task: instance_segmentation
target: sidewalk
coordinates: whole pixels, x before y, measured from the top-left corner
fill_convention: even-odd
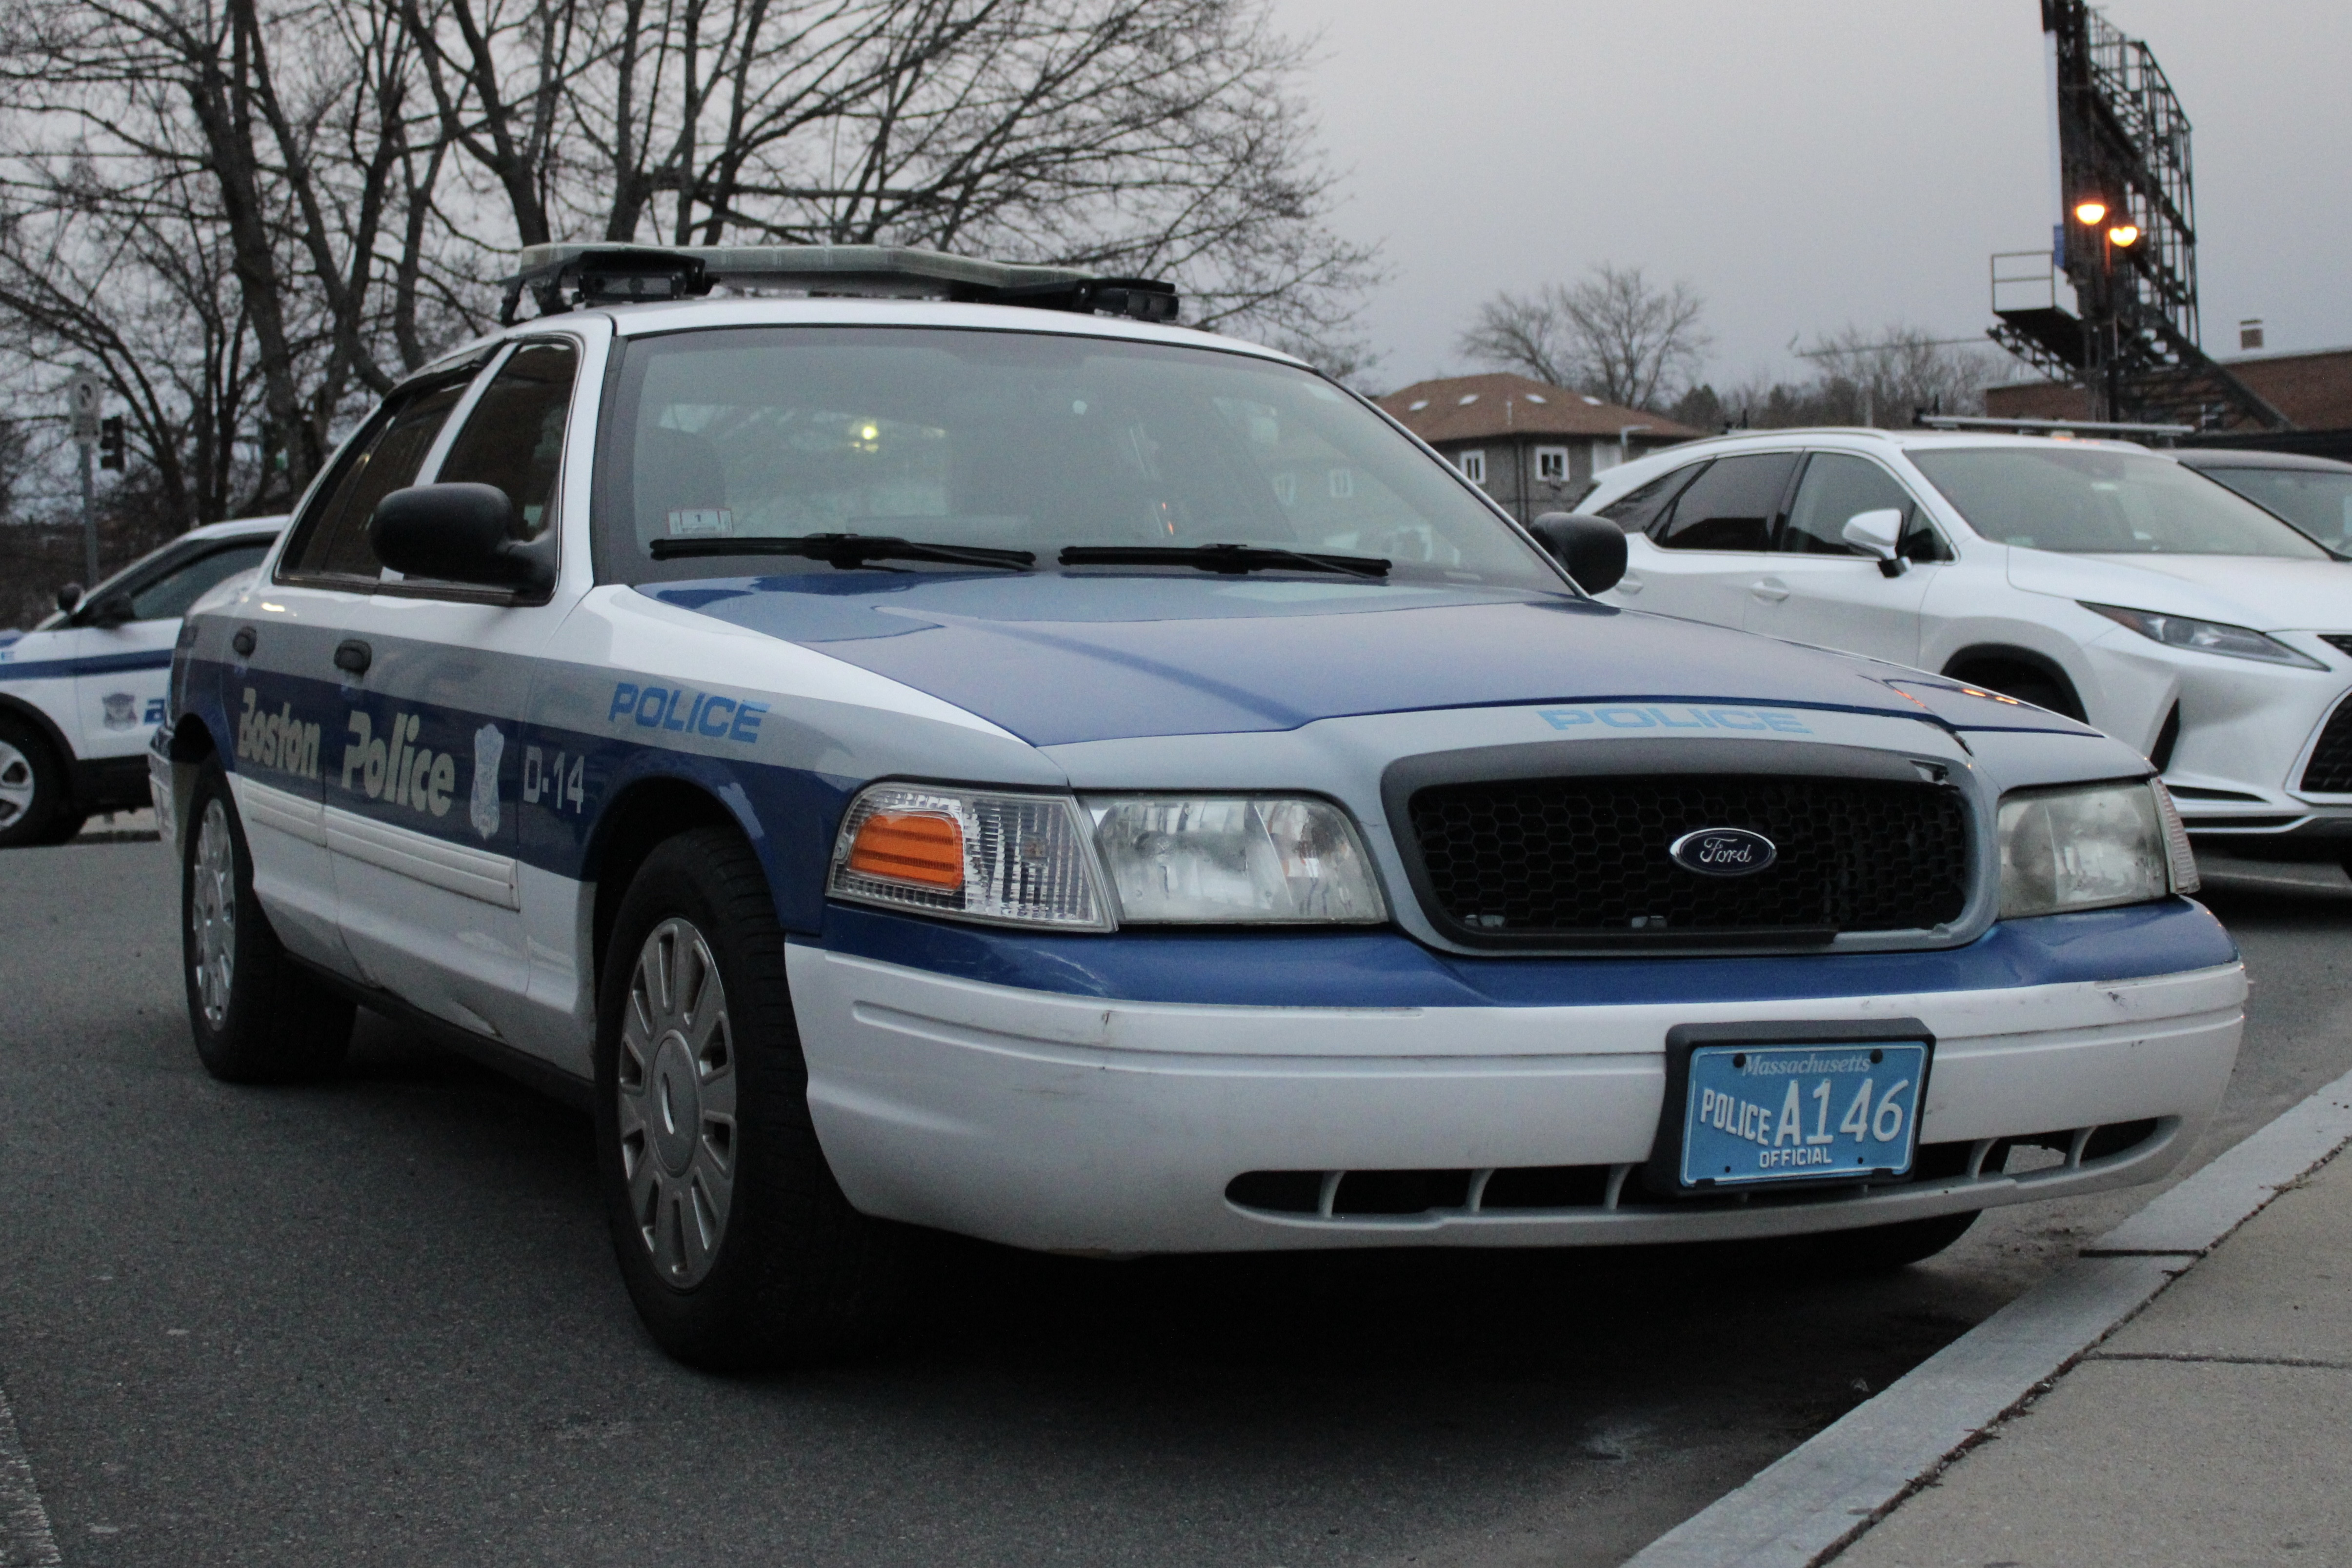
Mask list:
[[[2103,1568],[2111,1564],[2292,1564],[2310,1568],[2352,1564],[2352,1149],[2280,1195],[2027,1406],[1834,1558],[1839,1568]]]

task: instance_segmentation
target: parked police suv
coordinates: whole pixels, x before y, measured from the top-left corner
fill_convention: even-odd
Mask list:
[[[1179,327],[1165,287],[891,250],[561,248],[525,256],[541,311],[398,386],[316,483],[259,578],[190,617],[154,761],[184,860],[189,1015],[204,1063],[236,1081],[317,1073],[344,1052],[354,1002],[417,1022],[590,1102],[620,1267],[658,1342],[706,1365],[785,1361],[853,1342],[884,1316],[909,1225],[1086,1255],[1378,1246],[1585,1245],[1815,1234],[1813,1262],[1894,1264],[1948,1244],[1983,1206],[2146,1182],[2179,1161],[2225,1089],[2245,989],[2232,942],[2200,906],[2179,818],[2140,753],[2075,722],[1913,671],[1597,604],[1624,561],[1620,531],[1584,519],[1519,529],[1374,407],[1281,354]]]
[[[73,837],[93,812],[143,808],[149,801],[148,743],[164,715],[166,674],[184,613],[194,601],[226,578],[254,569],[284,526],[284,518],[262,518],[196,527],[86,591],[70,583],[58,592],[58,611],[28,632],[0,632],[0,848],[61,842]]]

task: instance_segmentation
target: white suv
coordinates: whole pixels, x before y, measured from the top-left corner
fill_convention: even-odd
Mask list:
[[[2090,721],[2149,756],[2161,771],[2192,832],[2209,847],[2277,858],[2346,859],[2352,846],[2352,565],[2263,510],[2166,455],[2126,444],[1969,434],[1814,428],[1740,434],[1680,446],[1612,471],[1579,507],[1617,521],[1629,534],[1629,569],[1610,602],[1910,664]]]

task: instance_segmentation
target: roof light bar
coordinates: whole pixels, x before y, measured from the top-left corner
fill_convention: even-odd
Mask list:
[[[796,290],[814,295],[876,295],[1027,305],[1036,308],[1114,314],[1158,323],[1175,321],[1180,302],[1174,285],[1153,279],[1097,277],[1074,268],[996,262],[896,246],[654,247],[631,245],[545,244],[524,247],[516,274],[506,279],[500,321],[510,325],[527,289],[544,315],[586,306],[698,297],[722,284],[733,289]]]

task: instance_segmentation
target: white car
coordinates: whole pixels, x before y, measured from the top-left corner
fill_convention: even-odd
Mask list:
[[[1608,601],[1910,665],[2084,720],[2151,757],[2200,844],[2257,858],[2345,859],[2352,847],[2352,563],[2170,456],[2128,444],[1958,433],[1811,428],[1738,434],[1679,446],[1612,471],[1579,504],[1629,532],[1629,570]]]
[[[59,610],[29,632],[0,632],[0,848],[61,841],[72,837],[93,812],[144,807],[149,803],[148,742],[163,715],[167,676],[184,614],[202,595],[227,578],[255,568],[287,521],[278,516],[195,527],[84,593],[73,584],[59,592]]]
[[[1879,664],[1597,605],[1624,561],[1624,534],[1593,518],[1528,534],[1376,407],[1282,353],[1176,325],[1168,289],[861,246],[663,251],[558,246],[525,257],[543,313],[451,354],[397,385],[320,477],[257,580],[194,612],[153,762],[182,858],[188,1013],[200,1059],[230,1080],[327,1072],[345,1051],[354,1004],[408,1020],[588,1106],[619,1268],[657,1342],[698,1363],[789,1360],[871,1328],[906,1225],[1091,1255],[1399,1246],[1563,1246],[1811,1235],[1799,1267],[1902,1263],[1945,1246],[1984,1207],[2147,1182],[2177,1164],[2221,1097],[2238,1050],[2245,979],[2146,759],[2084,725]]]

